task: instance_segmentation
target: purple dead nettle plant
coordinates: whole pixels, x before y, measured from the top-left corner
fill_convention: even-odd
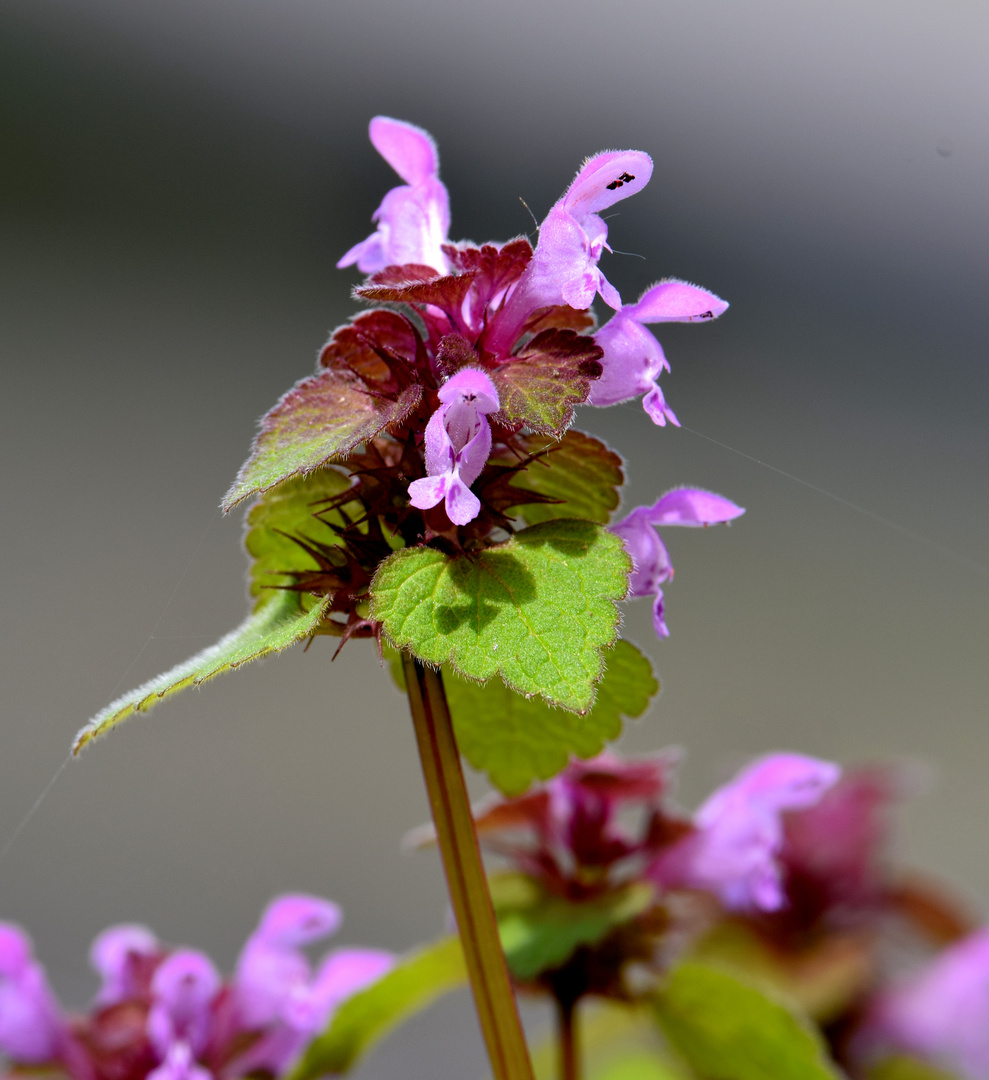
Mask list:
[[[312,373],[292,386],[263,418],[251,452],[222,504],[227,511],[246,501],[251,610],[244,623],[211,648],[111,703],[79,733],[76,749],[174,692],[304,640],[336,637],[335,658],[349,641],[371,639],[407,695],[458,933],[401,958],[373,950],[338,950],[313,969],[304,949],[337,928],[339,911],[315,897],[284,897],[269,908],[226,982],[201,952],[166,949],[143,927],[115,927],[97,940],[92,958],[104,984],[86,1017],[64,1016],[20,929],[0,926],[0,1046],[18,1072],[44,1066],[80,1080],[232,1080],[248,1076],[309,1080],[346,1071],[387,1029],[446,990],[469,981],[495,1080],[526,1080],[533,1075],[513,992],[548,994],[555,1006],[562,1080],[581,1076],[578,1006],[587,997],[627,1008],[670,1048],[699,1075],[751,1080],[744,1062],[771,1056],[818,1080],[834,1076],[834,1061],[861,1072],[883,1047],[954,1063],[972,1080],[982,1080],[979,1051],[934,1022],[925,1038],[904,1039],[904,1016],[946,979],[961,997],[980,981],[939,975],[900,990],[884,990],[876,942],[880,920],[923,912],[942,928],[941,946],[968,931],[942,901],[888,881],[878,866],[879,810],[893,799],[882,782],[800,754],[771,754],[748,766],[689,815],[673,803],[674,753],[627,763],[605,748],[629,717],[642,716],[659,687],[647,657],[620,633],[619,603],[649,596],[656,635],[667,637],[664,590],[674,573],[661,531],[731,522],[744,511],[725,496],[683,485],[619,514],[625,464],[605,442],[571,427],[580,405],[608,406],[639,398],[656,427],[680,424],[658,381],[671,368],[650,327],[664,322],[709,322],[728,308],[714,293],[672,277],[654,283],[627,306],[599,265],[609,245],[605,212],[647,185],[654,165],[641,150],[608,150],[589,157],[530,239],[478,245],[449,241],[450,207],[433,138],[412,124],[377,116],[370,125],[371,142],[401,178],[373,215],[374,231],[339,260],[366,275],[352,294],[366,308],[331,334]],[[461,752],[502,794],[472,814],[461,770]],[[477,832],[509,868],[489,879],[480,858]],[[788,996],[784,1005],[745,978],[750,968]],[[838,829],[849,839],[837,848],[827,841]]]

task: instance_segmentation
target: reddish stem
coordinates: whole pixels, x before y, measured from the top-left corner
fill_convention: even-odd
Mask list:
[[[441,675],[403,652],[403,664],[409,701],[427,790],[455,917],[458,925],[474,999],[495,1080],[532,1080],[532,1069],[498,934],[497,925],[481,858]]]

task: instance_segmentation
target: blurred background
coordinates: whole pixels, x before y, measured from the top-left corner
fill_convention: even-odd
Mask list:
[[[662,275],[692,279],[732,301],[718,324],[664,328],[660,335],[674,370],[662,383],[685,428],[656,430],[636,403],[577,418],[627,457],[632,505],[683,482],[715,489],[749,508],[731,529],[666,532],[678,575],[667,591],[670,641],[655,641],[646,600],[627,605],[627,634],[650,652],[665,689],[621,744],[634,753],[679,743],[687,749],[679,796],[690,807],[748,757],[779,747],[852,761],[911,761],[924,783],[902,814],[898,858],[943,875],[977,911],[988,908],[989,706],[989,379],[986,362],[989,225],[989,7],[973,3],[777,3],[514,0],[470,5],[447,0],[7,0],[0,8],[0,495],[4,585],[0,701],[0,846],[4,846],[64,760],[73,734],[104,702],[218,638],[245,613],[240,514],[223,518],[215,507],[249,447],[256,419],[313,361],[328,332],[355,309],[335,259],[370,231],[369,217],[395,178],[366,141],[366,122],[379,111],[419,123],[437,136],[453,207],[453,236],[483,241],[529,231],[562,191],[584,156],[607,147],[639,147],[655,156],[654,181],[610,221],[613,254],[601,266],[628,301]],[[69,763],[0,863],[0,916],[28,925],[64,1001],[81,1006],[95,987],[84,956],[93,934],[115,920],[144,920],[168,941],[207,948],[227,970],[266,901],[281,890],[309,890],[337,899],[348,913],[339,941],[404,949],[443,930],[446,900],[435,853],[400,854],[401,835],[428,815],[405,706],[366,643],[355,643],[330,667],[331,642],[319,641],[177,698]],[[466,994],[445,1002],[387,1043],[360,1069],[359,1077],[478,1077],[484,1062]]]

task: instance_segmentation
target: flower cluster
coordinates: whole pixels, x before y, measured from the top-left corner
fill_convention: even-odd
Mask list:
[[[75,1080],[226,1080],[258,1073],[282,1074],[345,998],[378,979],[393,965],[394,956],[379,950],[347,948],[334,950],[313,970],[303,949],[336,931],[342,918],[338,907],[330,902],[306,895],[287,895],[273,901],[245,945],[232,978],[225,983],[207,955],[191,949],[168,949],[145,926],[125,925],[108,929],[94,940],[90,957],[102,983],[88,1015],[70,1018],[62,1012],[22,930],[10,924],[0,924],[0,1052],[18,1067],[46,1066],[63,1072]]]
[[[581,909],[600,913],[602,899],[646,883],[654,890],[653,906],[636,910],[604,937],[526,983],[529,989],[625,998],[631,995],[625,969],[638,962],[659,973],[684,954],[720,961],[774,982],[821,1023],[835,1060],[857,1076],[894,1054],[916,1057],[966,1080],[989,1080],[989,928],[974,929],[954,903],[931,884],[892,874],[884,862],[889,810],[904,786],[894,769],[861,767],[843,774],[833,763],[781,752],[753,762],[715,792],[689,817],[674,809],[669,798],[679,754],[669,751],[628,762],[609,752],[589,761],[575,761],[555,778],[517,798],[490,800],[477,809],[481,841],[545,894],[572,905],[578,923]],[[942,950],[908,977],[889,978],[883,945],[890,924],[898,924],[900,945]]]
[[[351,485],[337,501],[324,504],[336,535],[326,544],[304,543],[320,571],[294,575],[298,590],[330,598],[325,633],[372,636],[380,631],[367,617],[368,588],[378,566],[397,546],[440,545],[454,555],[501,542],[514,531],[528,504],[558,501],[539,491],[532,472],[552,464],[553,443],[564,436],[579,404],[609,405],[643,395],[645,409],[656,423],[677,422],[655,380],[668,365],[648,323],[714,319],[728,307],[718,296],[685,282],[669,279],[650,286],[637,303],[626,307],[597,264],[608,245],[604,211],[644,187],[653,172],[650,156],[638,151],[606,151],[589,158],[541,224],[535,246],[522,236],[499,246],[449,242],[449,195],[440,179],[437,149],[427,132],[402,121],[377,116],[370,124],[371,142],[405,182],[388,193],[374,215],[375,231],[341,258],[339,266],[355,265],[368,276],[353,294],[372,307],[336,330],[320,354],[318,374],[296,384],[264,419],[254,450],[227,504],[322,464],[345,465]],[[672,566],[654,527],[673,524],[701,526],[729,521],[743,511],[728,499],[685,488],[669,493],[651,507],[641,507],[613,526],[635,562],[629,593],[654,597],[656,632],[666,635],[660,584],[672,577]],[[589,308],[596,295],[615,312],[600,328]],[[312,457],[297,449],[312,438]]]
[[[636,878],[653,882],[664,891],[702,889],[716,896],[725,909],[733,911],[774,911],[786,905],[783,882],[784,814],[812,807],[840,778],[840,769],[831,763],[795,754],[773,754],[756,762],[711,795],[691,819],[671,808],[668,797],[678,754],[668,751],[647,759],[624,761],[609,752],[588,761],[575,761],[550,782],[516,799],[495,802],[479,811],[477,822],[483,840],[553,891],[576,899],[619,887]],[[636,805],[640,812],[639,828],[633,832],[620,818],[621,809]],[[523,830],[522,844],[498,840],[499,833]]]

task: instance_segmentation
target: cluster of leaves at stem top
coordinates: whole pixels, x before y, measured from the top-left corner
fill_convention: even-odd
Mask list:
[[[294,385],[263,418],[251,452],[224,501],[226,511],[253,496],[247,532],[253,610],[245,622],[215,646],[112,703],[80,732],[75,748],[166,695],[306,638],[328,634],[339,639],[374,638],[479,683],[497,674],[511,691],[578,713],[590,711],[620,622],[616,603],[631,593],[653,595],[657,631],[663,634],[661,582],[673,574],[655,524],[703,525],[736,517],[742,510],[719,496],[683,489],[609,527],[623,480],[621,459],[598,439],[569,430],[577,404],[608,404],[644,394],[643,405],[657,425],[676,420],[655,383],[666,357],[642,323],[712,319],[728,306],[704,290],[681,281],[661,281],[627,309],[597,266],[608,232],[599,212],[644,186],[652,161],[640,151],[605,152],[588,160],[542,224],[535,249],[526,238],[480,246],[446,241],[449,212],[433,140],[414,126],[380,117],[371,122],[372,141],[407,183],[391,191],[375,216],[377,231],[343,258],[368,274],[353,295],[370,307],[336,330],[319,355],[317,372]],[[564,740],[550,757],[558,770],[571,752],[597,753],[600,740]],[[589,306],[598,293],[617,313],[599,330]],[[544,765],[523,767],[527,779],[548,775]],[[639,689],[656,689],[649,672]]]

